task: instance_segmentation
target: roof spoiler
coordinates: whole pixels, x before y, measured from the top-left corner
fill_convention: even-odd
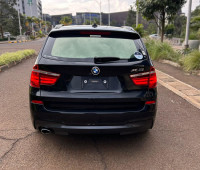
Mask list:
[[[132,27],[128,26],[122,26],[122,28],[132,31],[136,32]]]
[[[59,24],[55,26],[54,29],[59,29],[64,26],[63,24]]]

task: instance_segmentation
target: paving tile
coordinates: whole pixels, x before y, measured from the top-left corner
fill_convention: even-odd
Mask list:
[[[169,78],[160,79],[166,83],[169,82],[175,82],[176,80],[172,78],[168,77]]]
[[[178,95],[185,99],[196,107],[200,109],[200,90],[198,90],[193,87],[182,82],[177,79],[162,72],[157,70],[157,73],[158,79],[162,85],[169,89]]]
[[[192,96],[192,98],[200,103],[200,96]]]
[[[179,90],[190,90],[191,88],[191,87],[179,82],[169,82],[168,84],[175,88]]]
[[[188,90],[182,90],[181,92],[189,96],[196,96],[200,95],[200,92],[197,90],[192,89]]]

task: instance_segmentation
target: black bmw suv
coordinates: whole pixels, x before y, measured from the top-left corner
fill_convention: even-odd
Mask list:
[[[92,25],[94,26],[58,26],[50,32],[44,46],[40,52],[32,71],[30,83],[30,108],[33,126],[44,134],[54,133],[56,134],[85,133],[83,134],[91,133],[95,134],[104,133],[114,134],[112,133],[126,134],[144,131],[152,128],[154,123],[156,113],[157,91],[157,80],[155,70],[147,51],[138,33],[128,27],[113,27]]]

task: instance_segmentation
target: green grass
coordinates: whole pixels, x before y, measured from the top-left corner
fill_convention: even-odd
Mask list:
[[[153,61],[154,60],[160,60],[164,59],[176,62],[180,62],[179,61],[181,57],[181,55],[173,49],[171,45],[166,42],[162,43],[158,40],[154,40],[149,38],[148,37],[145,41],[146,46],[149,53]]]
[[[150,55],[153,61],[154,60],[160,60],[164,59],[172,61],[180,64],[186,72],[187,71],[200,70],[200,52],[197,50],[194,51],[188,50],[186,55],[185,56],[180,53],[179,53],[173,49],[171,45],[167,43],[166,42],[162,43],[158,40],[155,40],[147,38],[146,40],[145,38],[145,44]]]
[[[199,70],[200,70],[200,52],[197,50],[196,50],[192,52],[187,55],[188,56],[183,57],[181,61],[182,61],[182,63],[184,70],[188,71]]]
[[[7,53],[3,53],[5,54],[0,55],[0,66],[9,64],[10,63],[15,61],[19,61],[28,56],[32,55],[36,53],[35,50],[29,49],[25,50],[23,50],[15,52]]]

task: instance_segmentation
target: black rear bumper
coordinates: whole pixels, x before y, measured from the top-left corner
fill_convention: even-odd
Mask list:
[[[152,128],[154,120],[152,119],[148,120],[140,121],[124,125],[106,126],[69,126],[61,124],[51,122],[41,121],[36,121],[35,124],[37,125],[37,129],[41,130],[42,128],[49,129],[52,133],[60,135],[77,134],[121,134],[121,135],[125,134],[129,134],[146,131],[147,130]]]
[[[145,105],[143,109],[138,111],[121,111],[93,112],[89,111],[69,112],[59,112],[47,110],[43,105],[31,104],[31,112],[33,124],[36,129],[47,128],[45,129],[50,129],[53,133],[57,134],[61,134],[63,135],[71,133],[79,134],[83,133],[84,134],[103,134],[107,133],[112,134],[118,133],[121,134],[132,133],[146,130],[151,129],[154,123],[155,118],[156,114],[156,104],[149,105]]]

